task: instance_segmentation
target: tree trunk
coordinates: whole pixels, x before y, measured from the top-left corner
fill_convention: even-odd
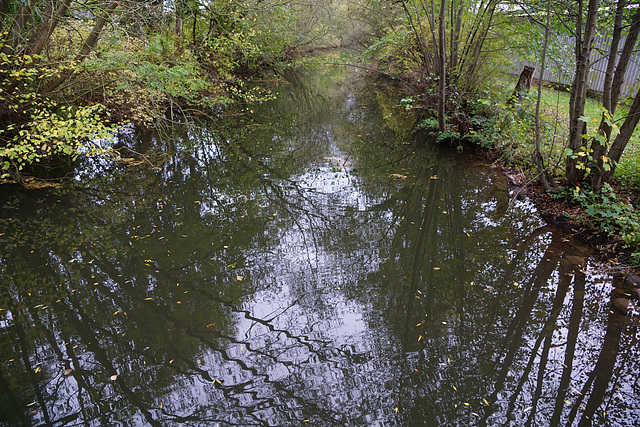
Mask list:
[[[441,0],[439,15],[439,48],[440,52],[439,59],[439,75],[440,73],[438,104],[438,126],[440,132],[444,132],[446,125],[445,111],[446,97],[446,84],[447,80],[446,69],[446,44],[445,21],[446,0]]]
[[[534,164],[538,170],[539,179],[545,191],[553,191],[557,192],[558,188],[554,179],[548,171],[544,163],[544,159],[541,152],[540,117],[540,109],[542,93],[542,86],[543,76],[546,69],[546,60],[550,34],[551,0],[548,0],[547,7],[547,18],[545,28],[545,33],[542,53],[540,75],[538,83],[538,88],[535,117],[535,147],[533,155]],[[519,98],[524,91],[529,91],[533,74],[535,68],[529,66],[525,66],[510,101],[516,100],[520,102]]]
[[[596,29],[599,0],[589,0],[587,12],[587,18],[584,30],[584,39],[581,39],[582,29],[578,27],[576,33],[576,51],[577,55],[576,62],[576,70],[573,82],[570,101],[570,123],[568,147],[574,153],[578,153],[583,145],[582,137],[584,126],[584,122],[580,120],[584,113],[586,99],[587,85],[587,78],[590,67],[590,56],[592,48],[592,44]],[[576,183],[583,177],[578,175],[577,160],[569,156],[566,159],[566,178],[569,183]],[[581,25],[582,18],[580,16],[577,22]],[[582,9],[582,1],[580,1],[580,9]]]
[[[524,68],[520,75],[519,79],[516,85],[512,94],[509,98],[507,102],[508,105],[520,105],[523,99],[530,90],[535,67],[528,66],[524,66]],[[545,39],[545,46],[543,49],[543,68],[544,64],[546,52],[546,47],[548,43],[548,39]],[[544,71],[544,67],[541,73],[539,83],[541,87],[542,81],[542,74]]]
[[[0,33],[3,33],[5,29],[9,26],[9,8],[10,0],[0,0]]]
[[[612,82],[616,64],[618,59],[618,51],[619,43],[621,38],[624,14],[624,7],[626,3],[626,0],[619,0],[616,8],[614,28],[607,66],[605,74],[603,97],[603,106],[607,111],[611,112],[613,107],[611,101],[611,96]]]
[[[592,168],[594,172],[591,183],[594,190],[598,190],[608,179],[603,179],[604,167],[605,161],[604,157],[610,140],[612,128],[610,123],[613,119],[613,115],[615,112],[628,66],[633,52],[634,47],[640,34],[640,8],[634,14],[630,28],[616,68],[614,77],[609,87],[605,86],[605,90],[603,98],[603,106],[610,113],[604,112],[599,127],[599,134],[605,139],[603,144],[598,139],[594,139],[591,146],[593,150],[593,164]],[[611,63],[611,56],[615,56],[613,42],[608,65]]]
[[[30,7],[22,5],[19,9],[11,24],[7,38],[7,40],[2,49],[2,53],[9,54],[16,54],[19,46],[25,35],[23,33],[28,23],[32,18]]]
[[[41,54],[45,46],[62,17],[64,16],[73,0],[63,0],[59,2],[57,9],[53,10],[53,5],[48,6],[46,15],[49,16],[49,19],[41,23],[26,51],[27,54],[36,55]]]
[[[461,27],[462,23],[462,14],[464,10],[464,2],[461,0],[452,0],[450,9],[451,17],[451,29],[449,53],[449,66],[448,64],[449,74],[455,76],[452,78],[456,79],[458,63]]]
[[[113,1],[102,11],[93,28],[73,62],[80,63],[85,60],[91,51],[95,46],[98,40],[104,26],[119,4],[119,1]],[[73,73],[73,69],[69,69],[49,83],[44,92],[45,93],[51,92],[54,90],[69,78]]]
[[[633,54],[634,48],[640,32],[640,8],[637,8],[633,16],[632,20],[625,44],[621,52],[612,85],[611,102],[612,113],[615,111],[620,95],[628,65]]]
[[[637,126],[640,121],[640,89],[636,95],[625,120],[608,153],[610,168],[607,172],[603,170],[597,173],[600,175],[595,183],[597,188],[601,188],[603,184],[609,182],[613,176],[618,162]]]

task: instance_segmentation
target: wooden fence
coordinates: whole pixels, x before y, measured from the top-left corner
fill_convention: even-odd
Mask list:
[[[550,53],[547,67],[543,76],[544,81],[567,86],[571,86],[575,69],[575,58],[573,52],[574,40],[570,37],[558,37],[553,43],[554,47]],[[607,64],[610,38],[597,38],[594,43],[594,47],[591,54],[591,69],[589,75],[588,88],[599,93],[603,93],[605,75]],[[640,74],[640,54],[635,52],[627,68],[621,94],[621,99],[634,96],[638,90]],[[529,60],[518,59],[514,61],[513,67],[510,72],[514,74],[519,75],[525,65],[536,67],[535,80],[539,79],[540,64]],[[624,38],[620,43],[620,51],[624,42]]]

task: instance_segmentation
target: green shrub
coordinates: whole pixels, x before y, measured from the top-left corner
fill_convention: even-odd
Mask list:
[[[580,204],[585,213],[584,220],[607,234],[624,242],[624,247],[632,251],[632,262],[640,261],[640,213],[631,205],[620,199],[609,184],[605,184],[600,192],[595,192],[578,188],[573,189],[569,195],[572,200]]]

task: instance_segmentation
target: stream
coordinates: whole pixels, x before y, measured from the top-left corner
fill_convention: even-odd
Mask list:
[[[638,320],[611,309],[612,274],[605,274],[587,245],[541,220],[531,202],[510,197],[506,176],[472,153],[432,142],[414,128],[416,118],[401,106],[401,94],[359,69],[324,67],[290,74],[288,83],[272,89],[277,98],[236,108],[217,120],[182,122],[161,130],[123,135],[132,150],[129,159],[87,158],[78,165],[73,183],[31,191],[0,188],[0,426],[64,426],[299,426],[637,425],[640,415]]]

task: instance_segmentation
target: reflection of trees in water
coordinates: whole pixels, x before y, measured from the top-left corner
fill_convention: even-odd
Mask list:
[[[370,315],[370,323],[391,323],[402,341],[398,354],[414,372],[400,376],[395,392],[410,411],[405,419],[409,424],[445,418],[451,422],[481,424],[513,421],[527,425],[573,423],[587,424],[593,420],[615,419],[611,415],[603,416],[603,411],[616,411],[609,407],[614,392],[611,388],[614,367],[624,362],[616,358],[622,331],[619,314],[610,313],[601,351],[595,351],[586,343],[597,339],[600,313],[592,301],[585,314],[586,261],[587,249],[570,244],[563,234],[547,226],[537,228],[528,235],[517,235],[528,228],[516,217],[500,218],[505,212],[499,203],[487,203],[492,197],[479,184],[473,194],[464,183],[465,175],[435,165],[429,173],[438,175],[437,181],[419,177],[395,215],[402,218],[394,233],[387,262],[368,279],[375,284],[374,298],[358,294],[376,307]],[[490,221],[511,222],[512,236],[496,233]],[[482,248],[463,242],[468,229],[483,243]],[[504,263],[500,256],[509,248],[505,240],[521,241]],[[632,404],[627,403],[625,408],[633,413]],[[473,219],[480,212],[486,217]]]
[[[298,162],[297,152],[278,158],[277,164],[251,162],[273,149],[282,150],[257,127],[236,141],[197,128],[182,136],[210,143],[193,157],[178,154],[165,165],[161,175],[110,174],[97,178],[96,190],[49,195],[62,201],[34,200],[32,204],[42,206],[36,218],[6,219],[15,248],[4,259],[3,277],[11,278],[6,303],[13,317],[2,335],[6,378],[2,391],[5,411],[3,419],[50,423],[97,422],[104,424],[125,416],[153,425],[159,422],[239,422],[244,425],[272,422],[295,422],[314,415],[325,422],[343,419],[344,415],[309,398],[306,382],[308,360],[317,375],[349,376],[341,361],[342,353],[309,333],[277,325],[287,315],[288,307],[267,318],[252,315],[242,302],[253,293],[251,277],[233,281],[249,270],[257,275],[270,272],[250,262],[274,263],[274,257],[260,253],[277,241],[282,225],[269,224],[273,213],[302,228],[319,220],[325,222],[316,197],[288,177],[305,165]],[[256,154],[243,144],[257,133],[264,142]],[[236,322],[252,323],[245,339],[237,339]],[[13,213],[29,209],[30,200],[22,200]],[[269,200],[269,206],[258,206],[258,200]]]

